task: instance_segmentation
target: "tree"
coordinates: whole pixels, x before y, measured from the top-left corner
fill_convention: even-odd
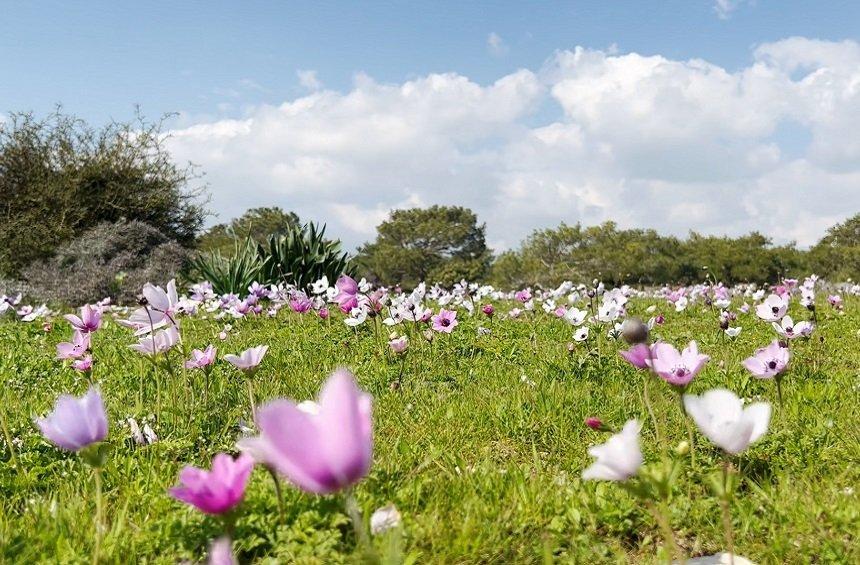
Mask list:
[[[29,262],[48,258],[59,245],[104,222],[140,221],[153,227],[167,238],[186,246],[192,244],[205,216],[201,198],[203,187],[190,188],[189,184],[197,178],[193,168],[177,166],[163,145],[161,122],[150,124],[141,119],[133,123],[112,123],[100,129],[94,129],[75,117],[63,114],[59,110],[44,120],[37,120],[31,113],[16,113],[0,126],[0,274],[15,275]]]
[[[843,281],[849,279],[856,281],[860,278],[860,214],[856,214],[850,218],[828,229],[825,235],[809,252],[809,260],[811,269],[818,274],[834,281]]]
[[[259,244],[264,243],[270,235],[282,235],[288,233],[294,227],[300,226],[299,216],[292,212],[286,212],[279,207],[262,207],[249,209],[241,216],[232,220],[229,224],[222,223],[213,226],[198,238],[198,248],[202,251],[219,251],[223,254],[228,254],[233,250],[237,241],[242,242],[249,238]]]
[[[360,247],[357,259],[366,276],[379,283],[389,285],[398,284],[411,287],[424,280],[450,285],[464,278],[471,281],[481,279],[487,272],[492,255],[485,245],[485,224],[478,225],[476,215],[468,208],[449,206],[433,206],[425,209],[418,208],[392,211],[390,218],[379,225],[377,239]]]

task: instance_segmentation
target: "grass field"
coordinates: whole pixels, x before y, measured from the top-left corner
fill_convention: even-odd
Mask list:
[[[371,321],[353,330],[337,314],[328,321],[284,310],[275,319],[262,316],[235,320],[226,340],[218,339],[225,321],[191,316],[180,321],[184,349],[217,345],[219,353],[206,400],[203,373],[182,369],[179,349],[171,350],[173,374],[155,370],[145,358],[128,348],[133,333],[109,320],[93,337],[94,377],[106,401],[112,449],[104,471],[105,531],[100,553],[102,563],[200,561],[210,540],[222,534],[221,522],[167,496],[183,464],[208,468],[215,452],[235,453],[240,421],[251,422],[244,376],[219,357],[264,343],[271,347],[253,381],[257,403],[280,396],[301,400],[316,397],[322,382],[337,367],[348,367],[373,398],[374,458],[370,473],[353,491],[366,520],[376,508],[393,503],[402,515],[402,530],[371,538],[379,553],[396,555],[388,545],[402,543],[400,559],[418,563],[619,563],[659,561],[667,556],[661,532],[651,513],[614,482],[583,481],[580,474],[592,461],[586,449],[607,439],[582,423],[591,415],[618,430],[630,417],[640,419],[646,468],[658,464],[662,452],[642,400],[643,380],[648,377],[655,414],[669,436],[667,456],[679,459],[682,468],[669,503],[671,527],[688,557],[725,550],[719,505],[705,480],[720,464],[720,451],[696,430],[692,457],[674,454],[674,447],[689,436],[676,394],[659,380],[630,366],[616,353],[627,344],[606,337],[606,327],[592,326],[590,339],[569,349],[574,327],[538,308],[517,319],[470,317],[461,309],[457,330],[428,342],[412,329],[400,388],[391,387],[402,367]],[[821,300],[818,323],[811,338],[793,341],[791,365],[783,381],[784,405],[777,404],[774,382],[753,379],[739,362],[777,337],[770,325],[749,314],[739,315],[740,336],[729,339],[719,328],[718,311],[697,303],[678,313],[662,299],[632,298],[627,313],[646,318],[645,308],[653,304],[666,320],[651,333],[679,347],[694,339],[712,359],[688,389],[695,394],[723,386],[748,399],[761,398],[774,403],[769,432],[739,457],[743,476],[732,511],[737,553],[760,563],[860,563],[860,438],[858,432],[860,381],[860,302],[847,296],[842,314]],[[93,551],[95,506],[92,472],[75,454],[61,451],[40,436],[32,417],[48,413],[60,393],[84,394],[89,385],[85,377],[54,358],[56,343],[67,339],[70,325],[58,317],[47,333],[39,323],[0,323],[0,369],[5,421],[21,466],[15,470],[6,440],[2,444],[0,539],[5,562],[90,562]],[[314,496],[286,487],[286,514],[281,520],[271,477],[259,466],[253,473],[235,528],[234,549],[241,562],[339,563],[355,561],[357,541],[340,495]],[[131,438],[127,417],[150,423],[160,440],[138,447]],[[795,301],[790,312],[796,320],[810,317]],[[492,331],[479,336],[479,324]],[[505,312],[514,304],[496,304]]]

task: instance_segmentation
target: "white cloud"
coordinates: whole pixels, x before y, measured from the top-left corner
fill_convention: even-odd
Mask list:
[[[733,13],[744,3],[753,3],[754,0],[714,0],[713,8],[718,17],[725,20],[730,18]]]
[[[300,85],[307,90],[314,91],[321,89],[323,86],[322,82],[318,78],[316,70],[299,70],[296,72]]]
[[[491,32],[487,38],[487,47],[490,53],[495,56],[502,56],[508,52],[508,47],[500,35],[495,32]]]
[[[735,235],[758,229],[780,242],[814,243],[826,227],[860,210],[860,60],[860,46],[855,42],[831,42],[791,38],[755,48],[750,65],[733,72],[701,60],[685,61],[580,48],[555,54],[541,69],[516,71],[484,86],[455,73],[429,75],[399,84],[383,84],[359,74],[348,92],[325,90],[318,84],[307,94],[275,106],[256,106],[241,120],[209,120],[175,131],[170,146],[177,158],[202,164],[212,188],[212,205],[226,220],[252,206],[279,205],[309,219],[328,222],[329,232],[353,246],[373,237],[373,228],[395,207],[454,203],[471,207],[488,226],[488,239],[502,246],[514,246],[534,228],[581,221],[587,225],[611,219],[626,227],[652,227],[662,232],[684,235],[689,231]],[[808,132],[809,146],[796,148],[780,128],[789,122]],[[556,105],[556,115],[537,124],[534,112]]]

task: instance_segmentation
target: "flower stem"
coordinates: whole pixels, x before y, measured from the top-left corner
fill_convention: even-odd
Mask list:
[[[364,526],[359,506],[351,490],[346,491],[345,504],[346,510],[352,522],[354,530],[360,547],[364,550],[369,550],[370,544],[367,532]]]
[[[690,448],[691,464],[691,468],[695,469],[695,451],[694,436],[692,424],[686,413],[683,400],[683,391],[679,389],[678,396],[680,404],[681,414],[686,424],[688,435],[688,441]]]
[[[686,562],[685,556],[677,542],[669,520],[667,516],[665,502],[662,500],[659,506],[653,502],[648,501],[648,506],[661,529],[666,543],[671,544],[673,553],[682,565]]]
[[[253,395],[252,378],[248,376],[246,379],[248,395],[252,417],[252,421],[256,422],[256,411],[254,399]]]
[[[727,456],[723,462],[723,495],[720,500],[725,539],[730,557],[730,565],[734,565],[734,540],[731,514],[729,502],[731,494],[729,491],[729,479],[731,471],[731,463]]]
[[[644,373],[643,392],[643,399],[646,409],[648,412],[653,424],[658,444],[659,444],[665,448],[663,442],[660,428],[651,403],[649,389],[649,385],[650,373]]]
[[[277,498],[279,514],[279,518],[282,526],[285,522],[285,507],[282,487],[279,479],[273,468],[266,466],[267,470],[270,474],[273,480]]]
[[[96,504],[95,527],[95,539],[92,563],[96,565],[99,561],[103,529],[103,506],[102,483],[102,469],[99,467],[94,467],[93,469],[95,488]]]

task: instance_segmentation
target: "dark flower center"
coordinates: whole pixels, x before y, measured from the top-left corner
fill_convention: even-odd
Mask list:
[[[774,306],[773,308],[772,306],[772,311],[775,315],[776,314],[779,312],[779,308]]]
[[[776,369],[777,365],[777,361],[773,360],[770,360],[767,365],[768,365],[769,369],[774,370]]]
[[[446,327],[450,325],[450,321],[447,319],[442,319],[441,321],[441,325]]]

